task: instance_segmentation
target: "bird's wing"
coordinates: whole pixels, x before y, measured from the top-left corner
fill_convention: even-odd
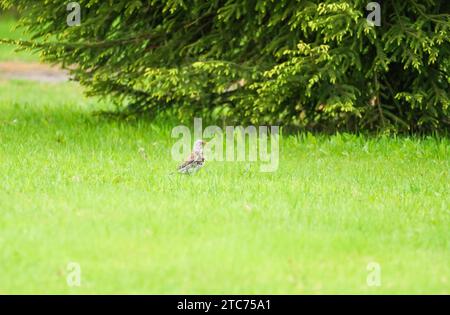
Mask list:
[[[194,153],[191,153],[186,159],[178,168],[178,170],[185,168],[187,166],[195,161],[195,157]]]
[[[195,153],[191,153],[184,163],[183,163],[178,167],[178,171],[183,172],[187,171],[192,168],[195,168],[203,166],[204,160],[203,154],[197,155]]]

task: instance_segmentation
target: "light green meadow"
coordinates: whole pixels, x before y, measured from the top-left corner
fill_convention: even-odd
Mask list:
[[[56,293],[60,294],[103,293],[214,294],[218,293],[251,294],[405,293],[450,294],[450,140],[446,138],[368,137],[349,135],[322,136],[309,134],[281,135],[279,169],[272,173],[260,173],[258,164],[242,162],[210,162],[194,176],[172,174],[179,163],[171,158],[171,148],[178,139],[171,138],[171,131],[178,123],[169,119],[152,121],[120,121],[93,114],[100,109],[111,108],[110,104],[83,97],[81,88],[74,83],[46,84],[0,79],[0,294]],[[24,53],[14,55],[10,47],[0,46],[0,60],[37,60],[34,56]],[[70,286],[75,271],[70,263],[80,267],[80,286]],[[12,19],[0,24],[0,38],[13,24]],[[148,161],[139,153],[140,147],[146,151]],[[379,286],[372,286],[374,279],[380,280]]]
[[[106,105],[83,97],[80,88],[73,83],[47,85],[20,81],[0,81],[0,293],[287,293],[450,293],[449,213],[450,205],[450,143],[449,139],[375,138],[347,135],[326,136],[301,135],[281,136],[279,170],[273,173],[260,173],[257,165],[243,162],[209,162],[195,177],[171,174],[178,164],[171,159],[170,150],[175,141],[170,135],[174,123],[157,121],[119,122],[92,114]],[[81,286],[72,288],[67,284],[68,262],[76,262],[81,267]],[[380,264],[381,286],[368,286],[367,278],[374,275],[366,268],[371,261]],[[144,147],[149,160],[144,160],[138,151]]]

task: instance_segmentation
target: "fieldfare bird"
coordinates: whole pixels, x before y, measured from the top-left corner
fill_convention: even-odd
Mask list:
[[[203,153],[203,146],[206,145],[206,142],[202,140],[197,140],[194,144],[193,151],[188,157],[178,168],[178,172],[184,174],[189,174],[189,175],[196,172],[202,167],[203,167],[205,161]]]

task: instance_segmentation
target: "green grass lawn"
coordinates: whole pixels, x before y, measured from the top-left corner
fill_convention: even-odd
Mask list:
[[[241,162],[210,162],[194,177],[171,174],[179,163],[171,159],[170,150],[176,140],[169,136],[175,124],[166,120],[153,122],[144,121],[120,122],[93,115],[93,111],[108,108],[107,104],[83,97],[81,88],[74,83],[45,84],[0,80],[0,293],[365,293],[450,293],[450,139],[368,137],[341,135],[329,137],[306,134],[281,137],[280,165],[276,173],[260,173],[258,165]],[[36,61],[37,57],[26,52],[14,53],[13,47],[0,44],[0,61]],[[13,30],[15,21],[7,16],[0,16],[0,38],[27,38]],[[368,263],[377,262],[381,268],[381,286],[367,286]],[[81,285],[73,288],[67,284],[69,262],[76,262],[81,268]],[[145,161],[138,152],[143,147],[150,159]]]
[[[340,135],[330,137],[307,135],[281,137],[279,170],[273,173],[260,173],[256,164],[248,170],[245,162],[210,162],[196,176],[170,175],[178,163],[171,159],[170,150],[175,140],[170,137],[172,124],[165,122],[119,122],[92,115],[92,111],[106,106],[81,96],[81,89],[73,83],[46,85],[16,81],[0,81],[0,293],[373,293],[450,293],[450,180],[450,143],[449,139],[374,138]],[[68,262],[77,262],[81,268],[81,287],[69,287],[66,282]],[[367,266],[372,261],[381,265],[381,287],[367,286]],[[145,148],[150,161],[145,161],[138,153],[140,147]]]

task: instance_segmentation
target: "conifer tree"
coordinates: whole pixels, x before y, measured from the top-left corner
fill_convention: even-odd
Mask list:
[[[81,15],[79,26],[67,26],[67,1],[0,0],[2,8],[16,7],[21,15],[21,23],[34,36],[31,42],[15,40],[15,44],[39,51],[44,60],[68,67],[73,75],[91,94],[111,97],[127,115],[170,111],[187,120],[197,115],[214,119],[223,118],[241,123],[278,124],[316,130],[388,130],[406,132],[428,132],[450,129],[450,4],[449,0],[403,0],[379,1],[381,10],[380,26],[368,24],[366,6],[371,1],[359,0],[209,0],[79,0]]]

